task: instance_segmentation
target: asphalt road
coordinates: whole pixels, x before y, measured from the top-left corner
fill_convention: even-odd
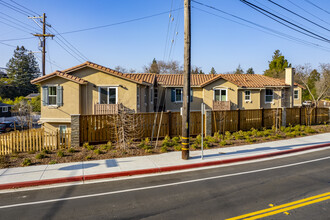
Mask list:
[[[271,204],[276,206],[330,192],[330,149],[316,152],[284,158],[239,165],[163,175],[106,182],[45,189],[10,193],[0,194],[0,219],[127,219],[225,219],[269,208]],[[330,199],[328,199],[274,215],[268,216],[263,219],[330,219]]]

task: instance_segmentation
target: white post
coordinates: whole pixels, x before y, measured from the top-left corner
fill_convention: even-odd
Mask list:
[[[204,132],[204,128],[203,123],[204,119],[203,115],[204,117],[205,106],[204,108],[205,104],[203,102],[201,105],[201,158],[203,161],[203,142]]]

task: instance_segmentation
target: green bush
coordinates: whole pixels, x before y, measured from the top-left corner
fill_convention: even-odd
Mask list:
[[[49,162],[50,166],[51,164],[55,164],[58,163],[54,160],[53,160]]]
[[[145,149],[145,152],[148,153],[153,153],[152,149]]]
[[[75,153],[75,149],[71,147],[71,148],[68,149],[68,152],[71,153]]]
[[[51,151],[47,149],[43,149],[42,152],[44,154],[50,154],[51,152]]]
[[[22,163],[23,166],[30,166],[32,163],[30,159],[26,158],[25,158]]]
[[[83,142],[83,147],[86,148],[90,145],[88,144],[90,143],[86,142],[84,144]]]
[[[194,151],[195,150],[200,149],[199,145],[196,144],[192,144],[191,147]],[[180,150],[181,150],[181,149],[180,148]]]
[[[92,145],[88,145],[87,148],[90,152],[91,151],[95,150],[95,146]]]
[[[225,132],[225,137],[227,140],[231,140],[232,138],[232,134],[228,131]]]
[[[306,126],[305,131],[307,134],[314,133],[318,132],[314,129],[310,127],[307,127]]]
[[[175,147],[174,145],[174,150],[177,151],[181,151],[181,145],[176,145]]]
[[[60,157],[64,157],[64,152],[61,150],[60,150],[57,152],[57,156]]]
[[[223,141],[220,141],[219,145],[221,146],[225,146],[227,144],[226,140],[221,140]]]
[[[164,153],[167,152],[168,152],[168,150],[167,146],[163,146],[160,148],[160,152]]]
[[[180,137],[173,137],[172,140],[173,143],[175,144],[180,142],[180,140],[181,142]]]
[[[217,141],[215,142],[219,142],[222,138],[223,140],[223,135],[221,134],[218,133],[220,132],[215,132],[213,136],[213,138]]]
[[[210,136],[206,136],[205,139],[207,142],[212,143],[216,143],[217,141],[214,137]]]
[[[99,155],[103,153],[100,149],[95,149],[94,152],[95,154]]]
[[[42,153],[40,153],[36,155],[36,159],[41,159],[45,158],[45,155]]]
[[[84,158],[87,160],[93,159],[92,158],[92,156],[89,155]]]

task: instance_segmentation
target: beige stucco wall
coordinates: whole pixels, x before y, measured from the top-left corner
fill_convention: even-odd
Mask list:
[[[281,108],[282,106],[282,102],[281,97],[282,93],[282,89],[277,88],[273,88],[273,94],[274,94],[273,98],[273,102],[269,103],[266,103],[265,101],[265,97],[266,89],[262,89],[260,95],[260,104],[261,108],[267,108],[265,109],[274,108]],[[269,89],[271,89],[270,87]]]
[[[43,106],[43,104],[41,104],[41,120],[50,118],[54,119],[67,119],[71,118],[71,114],[79,114],[81,113],[80,104],[80,85],[74,82],[66,80],[62,78],[58,77],[55,77],[44,81],[41,85],[42,86],[51,86],[49,85],[63,86],[63,106],[58,107],[50,106]],[[42,90],[41,88],[41,97],[43,97]]]
[[[302,106],[302,88],[298,87],[294,88],[294,90],[298,90],[298,99],[294,99],[294,106]]]
[[[46,132],[55,132],[59,130],[60,125],[66,125],[67,127],[67,132],[71,132],[71,123],[47,123],[47,122],[43,124],[43,128],[44,128]]]
[[[74,72],[71,74],[79,77],[88,81],[87,92],[86,96],[86,87],[87,86],[83,85],[82,94],[82,110],[83,114],[93,114],[94,104],[99,103],[99,87],[106,86],[110,86],[108,87],[115,86],[118,90],[118,103],[122,103],[126,107],[132,110],[137,110],[136,96],[137,84],[133,82],[110,75],[91,68],[84,68]]]
[[[238,90],[238,98],[239,108],[242,109],[259,109],[260,107],[260,89],[242,89]],[[246,101],[245,98],[245,91],[250,91],[251,96],[250,100],[252,101]]]
[[[221,88],[227,88],[227,96],[228,100],[226,101],[231,101],[231,109],[237,109],[238,107],[238,87],[234,84],[223,79],[220,79],[208,85],[203,88],[203,98],[204,102],[206,105],[206,109],[212,109],[213,105],[214,95],[214,89]]]

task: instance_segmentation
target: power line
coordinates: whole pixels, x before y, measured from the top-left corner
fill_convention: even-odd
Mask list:
[[[62,46],[62,50],[63,49],[69,54],[73,57],[80,63],[82,63],[82,60],[80,60],[74,55],[70,52],[64,47],[55,39],[53,39],[61,48]]]
[[[10,1],[23,8],[35,14],[36,15],[41,16],[41,15],[24,6],[20,4],[13,0],[10,0]]]
[[[6,45],[7,46],[16,48],[16,46],[12,45],[6,43],[0,42],[0,44]]]
[[[3,1],[4,0],[0,0],[0,4],[5,6],[6,7],[11,9],[23,15],[28,17],[29,15],[30,14],[25,11],[19,8],[8,3]]]
[[[23,27],[27,28],[25,27],[28,26],[31,28],[36,30],[36,28],[35,27],[25,23],[9,15],[2,12],[0,12],[0,14],[2,14],[20,23],[26,26]]]
[[[290,10],[275,2],[271,0],[268,0],[268,1],[277,6],[297,16],[317,26],[321,28],[330,32],[330,30],[329,29],[322,26],[302,16]]]
[[[31,39],[35,39],[35,37],[26,37],[22,38],[16,38],[12,39],[0,40],[0,42],[14,41],[21,40]]]
[[[1,16],[0,17],[1,19],[5,20],[14,24],[20,27],[32,32],[35,31],[37,30],[35,30],[31,29],[23,25],[13,21],[9,19],[5,18]]]
[[[30,33],[28,31],[20,28],[16,26],[14,26],[5,22],[1,21],[0,22],[1,23],[2,23],[13,28],[21,31],[26,33]]]
[[[328,14],[330,14],[330,12],[319,6],[312,2],[308,0],[304,0],[307,2],[317,8],[327,13]]]
[[[206,5],[202,3],[200,4],[202,5],[209,8],[235,18],[243,21],[253,25],[271,32],[276,34],[272,34],[261,30],[258,30],[266,33],[269,34],[282,38],[301,43],[302,44],[319,48],[328,52],[330,52],[330,48],[327,48],[320,45],[303,40],[292,36],[275,30],[267,27],[248,20],[232,14],[219,9],[212,6]],[[233,20],[232,20],[218,15],[201,9],[194,7],[192,7],[204,12],[226,20],[228,20],[235,23],[252,28],[254,28],[250,26]]]
[[[245,0],[239,0],[243,3],[257,11],[262,14],[283,25],[289,28],[305,35],[328,43],[330,42],[330,40],[326,38],[314,33],[291,22],[276,15],[266,10],[251,3]],[[299,30],[288,25],[278,20],[276,20],[279,19],[289,24],[302,30],[304,30],[302,31],[299,31]],[[278,19],[272,18],[275,16]],[[274,16],[272,17],[270,16]],[[308,32],[309,34],[307,34]]]
[[[167,49],[168,38],[170,25],[171,24],[172,10],[173,4],[173,0],[171,2],[171,6],[169,16],[167,29],[166,38],[164,51],[163,60],[165,60],[166,53]]]
[[[293,2],[294,1],[288,0],[286,1],[288,1],[292,4],[305,12],[310,15],[317,19],[319,19],[321,21],[330,25],[330,23],[313,14],[306,10],[302,7],[301,7]]]

